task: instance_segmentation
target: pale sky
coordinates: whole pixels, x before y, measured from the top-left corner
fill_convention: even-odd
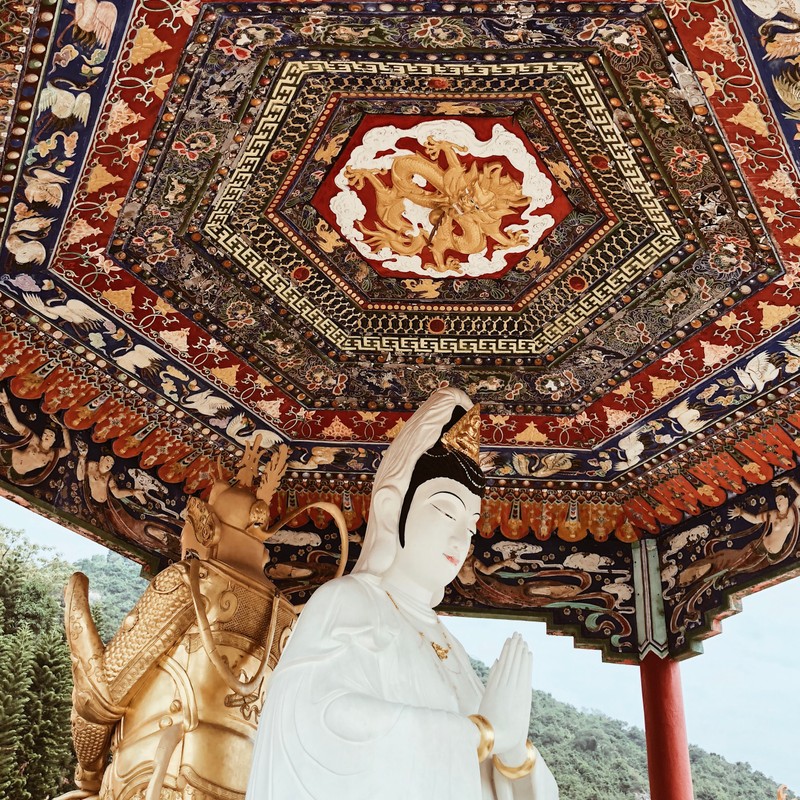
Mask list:
[[[800,578],[770,588],[744,599],[743,612],[723,621],[723,633],[704,642],[705,653],[680,663],[689,741],[733,761],[743,761],[800,794],[800,668]],[[643,728],[638,667],[603,663],[598,651],[575,649],[570,637],[546,636],[544,623],[448,617],[446,625],[472,655],[490,665],[498,655],[506,637],[519,629],[534,651],[534,686],[580,708],[596,710]],[[69,561],[105,552],[104,548],[0,497],[0,524],[25,531],[32,540],[55,548]]]

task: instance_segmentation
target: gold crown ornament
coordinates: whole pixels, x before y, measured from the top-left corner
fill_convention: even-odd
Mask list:
[[[480,466],[480,439],[481,427],[480,404],[474,404],[441,438],[441,442],[447,449],[459,452],[471,460],[476,464]]]

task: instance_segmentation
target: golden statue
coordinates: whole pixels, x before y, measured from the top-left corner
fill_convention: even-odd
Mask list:
[[[59,800],[244,800],[255,735],[267,681],[291,633],[298,611],[265,576],[267,538],[310,505],[269,527],[269,504],[286,467],[288,448],[283,444],[273,453],[255,492],[253,486],[262,452],[259,438],[246,448],[234,486],[218,478],[207,501],[189,497],[182,537],[182,560],[158,573],[109,643],[104,648],[90,614],[87,576],[75,572],[66,590],[65,622],[74,676],[72,735],[78,762],[75,779],[78,790],[63,795]],[[342,551],[337,577],[342,574],[347,558],[347,528],[341,509],[330,503],[314,503],[333,515],[342,537]]]
[[[458,157],[467,149],[454,143],[429,137],[425,143],[426,156],[418,153],[398,157],[392,161],[388,187],[381,178],[387,170],[346,168],[345,176],[349,184],[360,190],[367,180],[373,187],[376,197],[375,211],[380,221],[373,230],[358,223],[368,245],[376,251],[385,247],[400,255],[416,255],[428,248],[435,262],[424,266],[439,272],[461,269],[457,255],[467,256],[485,251],[489,238],[502,249],[528,244],[527,236],[522,231],[507,231],[501,226],[505,217],[527,207],[532,199],[523,194],[521,185],[511,176],[504,174],[502,163],[488,163],[479,168],[474,161],[468,170]],[[433,228],[428,231],[412,225],[406,215],[406,201],[431,210],[429,218]],[[442,153],[448,165],[444,169],[437,161]]]

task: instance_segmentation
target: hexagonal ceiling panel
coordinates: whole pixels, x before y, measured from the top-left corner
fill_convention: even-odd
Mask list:
[[[536,414],[586,414],[565,445],[601,441],[616,426],[596,408],[604,387],[653,368],[654,345],[715,325],[732,290],[768,267],[770,252],[746,196],[736,196],[729,183],[734,160],[724,145],[711,146],[676,57],[664,54],[670,32],[657,12],[622,9],[602,24],[579,13],[526,19],[527,39],[542,46],[496,50],[494,20],[407,13],[407,29],[386,30],[365,49],[354,38],[345,58],[334,46],[337,30],[367,31],[392,24],[388,17],[322,15],[286,16],[270,8],[268,13],[222,12],[196,30],[207,57],[191,59],[167,103],[151,180],[144,174],[123,218],[117,252],[167,297],[195,310],[209,332],[239,346],[264,374],[275,374],[297,402],[317,409],[409,409],[444,382],[462,386],[494,414],[527,415],[539,431],[551,426]],[[380,50],[381,38],[419,44],[443,31],[459,45],[396,53]],[[654,381],[655,401],[675,388]],[[462,47],[487,48],[467,59]]]

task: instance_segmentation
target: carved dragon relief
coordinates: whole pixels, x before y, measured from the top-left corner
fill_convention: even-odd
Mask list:
[[[426,268],[441,272],[461,268],[456,255],[466,256],[485,251],[489,239],[501,249],[529,243],[521,231],[504,229],[504,219],[529,205],[532,199],[523,193],[521,184],[503,171],[503,165],[498,162],[479,167],[475,162],[468,169],[459,158],[467,149],[454,143],[429,137],[425,143],[425,155],[417,153],[400,156],[391,163],[388,187],[382,178],[388,171],[346,168],[345,177],[350,185],[361,188],[367,180],[375,191],[377,219],[374,230],[357,223],[369,245],[376,251],[388,247],[392,252],[415,256],[427,249],[434,263],[425,263]],[[412,224],[408,216],[408,202],[430,210],[429,219],[433,226],[430,232]],[[444,169],[438,162],[440,154],[444,154],[447,165]]]
[[[74,781],[79,789],[61,796],[62,800],[244,800],[256,728],[267,682],[291,633],[298,611],[265,576],[265,541],[306,507],[269,527],[269,504],[286,467],[288,448],[281,444],[266,465],[256,492],[253,487],[262,453],[259,438],[246,449],[233,487],[219,477],[206,501],[191,497],[182,534],[182,560],[159,573],[105,647],[90,614],[87,577],[80,573],[73,574],[66,591],[65,623],[71,654],[74,679],[72,733],[78,764]],[[343,571],[347,558],[347,528],[341,510],[331,503],[317,503],[335,518],[343,542],[337,578]]]

